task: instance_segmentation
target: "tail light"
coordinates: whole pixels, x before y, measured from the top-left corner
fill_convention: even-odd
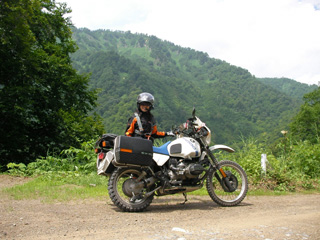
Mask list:
[[[100,152],[98,156],[99,160],[103,160],[105,156],[105,153],[101,152]]]

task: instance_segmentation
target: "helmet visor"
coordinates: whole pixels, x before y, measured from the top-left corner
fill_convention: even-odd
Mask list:
[[[151,103],[147,102],[141,102],[140,105],[142,106],[146,106],[150,107],[151,105]]]

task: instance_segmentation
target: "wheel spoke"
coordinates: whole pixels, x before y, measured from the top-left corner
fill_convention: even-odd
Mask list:
[[[153,199],[153,195],[147,196],[144,194],[150,189],[145,189],[143,184],[138,184],[144,180],[144,176],[140,170],[136,169],[118,169],[114,172],[113,172],[109,180],[108,191],[109,189],[109,196],[116,206],[125,211],[131,211],[136,212],[144,210],[145,208],[149,206]]]
[[[133,180],[137,179],[140,174],[138,171],[136,172],[132,172],[129,174],[124,172],[124,173],[119,175],[118,177],[117,186],[117,192],[120,198],[124,201],[131,204],[135,204],[136,202],[140,203],[143,199],[143,192],[137,193],[134,192],[135,189],[132,188],[135,181]],[[127,190],[126,192],[124,191],[124,187],[128,189]]]
[[[247,177],[243,169],[236,163],[229,161],[223,161],[219,163],[225,174],[225,178],[222,176],[218,177],[214,176],[220,172],[215,173],[211,169],[212,173],[208,175],[207,182],[207,189],[212,199],[219,204],[223,206],[231,206],[239,204],[243,199],[246,195],[248,186],[247,183]]]

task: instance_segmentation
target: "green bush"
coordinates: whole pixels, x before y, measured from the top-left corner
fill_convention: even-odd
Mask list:
[[[312,144],[307,141],[303,141],[305,142],[299,142],[294,145],[290,146],[290,152],[288,152],[286,159],[288,167],[289,167],[292,172],[297,173],[301,175],[305,175],[310,177],[311,178],[319,178],[320,176],[320,144]]]
[[[74,173],[72,172],[81,173],[88,173],[92,172],[96,170],[96,165],[95,161],[96,159],[96,155],[94,152],[93,146],[94,140],[82,143],[80,149],[72,147],[68,149],[64,150],[57,156],[51,156],[49,155],[45,157],[39,158],[34,162],[29,163],[27,166],[21,163],[20,164],[10,163],[7,166],[9,170],[8,171],[10,174],[17,175],[31,176],[46,175],[49,173],[53,173],[65,175],[67,173]]]
[[[237,149],[235,153],[229,155],[228,158],[239,163],[247,173],[250,185],[254,188],[265,188],[277,191],[295,191],[299,188],[308,189],[315,189],[318,185],[316,179],[319,179],[320,175],[320,144],[312,144],[309,142],[291,142],[290,138],[286,138],[277,145],[276,154],[274,154],[260,143],[259,143],[253,139],[244,139],[241,148]],[[267,154],[267,169],[266,173],[262,172],[261,163],[261,154]]]
[[[319,187],[320,167],[320,144],[312,144],[308,141],[292,143],[288,137],[282,141],[277,145],[276,154],[274,154],[264,146],[253,139],[249,138],[244,140],[242,146],[237,148],[235,153],[229,154],[221,153],[217,154],[219,159],[229,159],[238,163],[243,167],[248,176],[250,187],[253,189],[267,189],[277,191],[295,191],[298,189],[313,189]],[[69,183],[76,182],[81,185],[81,182],[86,176],[95,175],[96,167],[96,155],[93,150],[94,140],[82,143],[79,149],[72,147],[63,151],[57,156],[48,156],[37,160],[27,165],[23,164],[10,163],[7,165],[9,173],[14,175],[33,176],[41,176],[47,179]],[[263,172],[261,166],[261,154],[267,154],[267,171]],[[163,145],[162,141],[158,141],[156,145]]]

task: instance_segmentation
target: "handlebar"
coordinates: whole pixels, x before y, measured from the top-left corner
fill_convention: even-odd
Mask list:
[[[190,137],[199,138],[203,137],[208,135],[208,132],[205,127],[204,129],[203,127],[197,129],[193,127],[198,125],[192,121],[194,120],[192,119],[188,119],[187,122],[180,125],[179,126],[172,129],[172,132],[177,135],[182,134]]]

